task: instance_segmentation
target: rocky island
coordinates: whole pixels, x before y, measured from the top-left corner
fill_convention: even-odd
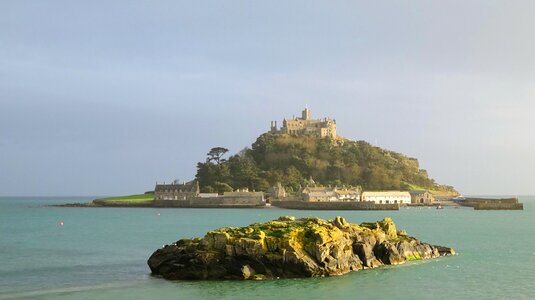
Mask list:
[[[365,141],[356,141],[345,138],[337,134],[337,125],[335,119],[325,118],[313,119],[309,109],[305,107],[300,117],[284,118],[280,128],[275,120],[271,122],[270,130],[260,135],[252,145],[227,158],[228,148],[216,147],[210,149],[204,162],[198,162],[195,178],[188,181],[156,182],[154,189],[141,194],[96,199],[86,204],[74,203],[59,205],[69,207],[144,207],[167,208],[258,208],[273,207],[304,210],[396,210],[408,206],[435,206],[439,208],[446,206],[469,206],[477,210],[484,209],[523,209],[517,198],[505,199],[487,199],[463,198],[452,186],[436,183],[420,165],[417,159],[373,145]]]
[[[377,222],[357,224],[348,223],[343,217],[337,217],[333,220],[325,220],[317,218],[297,218],[285,216],[265,223],[257,223],[241,228],[221,228],[208,232],[203,238],[183,239],[155,251],[147,261],[153,275],[172,280],[241,279],[254,279],[258,280],[274,278],[316,277],[340,275],[353,271],[379,267],[383,265],[396,265],[413,260],[426,259],[456,254],[452,248],[432,245],[418,240],[402,230],[398,231],[390,217]]]
[[[353,141],[337,134],[337,124],[333,118],[313,118],[309,109],[305,107],[300,117],[285,118],[280,127],[272,120],[269,131],[258,136],[255,142],[238,153],[227,157],[228,149],[220,146],[211,148],[206,155],[206,161],[197,163],[197,171],[194,180],[165,182],[156,182],[154,189],[143,194],[96,199],[87,206],[96,207],[163,207],[186,208],[257,208],[271,205],[281,208],[315,210],[398,210],[400,206],[413,204],[426,205],[438,205],[435,200],[454,197],[460,194],[451,186],[440,184],[428,176],[427,170],[421,168],[417,159],[396,152],[381,148],[364,141]]]

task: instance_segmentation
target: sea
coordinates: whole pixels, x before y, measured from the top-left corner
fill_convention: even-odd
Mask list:
[[[282,299],[535,299],[535,196],[518,197],[524,204],[524,211],[475,211],[470,208],[403,208],[398,211],[303,211],[274,208],[252,209],[124,208],[81,208],[49,207],[53,204],[88,202],[95,197],[0,197],[0,299]],[[146,260],[157,249],[180,239],[203,236],[208,230],[229,226],[242,226],[277,218],[283,215],[292,215],[297,217],[314,216],[329,219],[342,216],[352,223],[380,220],[386,217],[392,217],[398,228],[426,242],[455,248],[458,254],[454,256],[359,271],[336,277],[293,279],[277,279],[261,281],[169,281],[151,276]]]

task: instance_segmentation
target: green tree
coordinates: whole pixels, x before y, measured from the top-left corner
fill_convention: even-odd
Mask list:
[[[243,188],[254,189],[254,182],[259,179],[259,171],[254,160],[246,155],[241,157],[236,155],[229,158],[228,163],[232,185],[236,188]]]
[[[213,147],[207,154],[207,162],[214,162],[219,165],[224,159],[221,157],[229,151],[227,148],[219,147]]]
[[[215,164],[211,162],[201,163],[199,162],[197,165],[197,170],[196,179],[199,183],[201,189],[204,187],[211,186],[215,188],[215,183],[220,182],[230,184],[231,182],[231,178],[229,168],[227,164],[222,162],[219,164]]]

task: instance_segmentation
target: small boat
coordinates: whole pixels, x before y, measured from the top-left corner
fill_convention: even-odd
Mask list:
[[[443,206],[439,204],[436,208],[437,209],[443,209],[444,207]]]

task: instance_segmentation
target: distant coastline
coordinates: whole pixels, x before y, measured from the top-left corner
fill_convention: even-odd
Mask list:
[[[285,209],[310,210],[398,210],[402,207],[421,207],[423,206],[441,208],[442,207],[471,207],[475,210],[523,210],[523,203],[520,203],[516,197],[508,198],[473,198],[469,197],[462,200],[453,200],[453,198],[443,199],[433,203],[417,203],[401,205],[397,204],[378,204],[371,202],[339,201],[325,202],[311,202],[291,200],[273,200],[251,203],[243,203],[231,202],[225,203],[203,202],[196,203],[184,200],[154,200],[153,194],[149,193],[133,195],[120,197],[100,198],[87,203],[69,203],[50,206],[59,207],[88,208],[102,208],[106,207],[125,208],[229,208],[266,208],[275,207]]]

